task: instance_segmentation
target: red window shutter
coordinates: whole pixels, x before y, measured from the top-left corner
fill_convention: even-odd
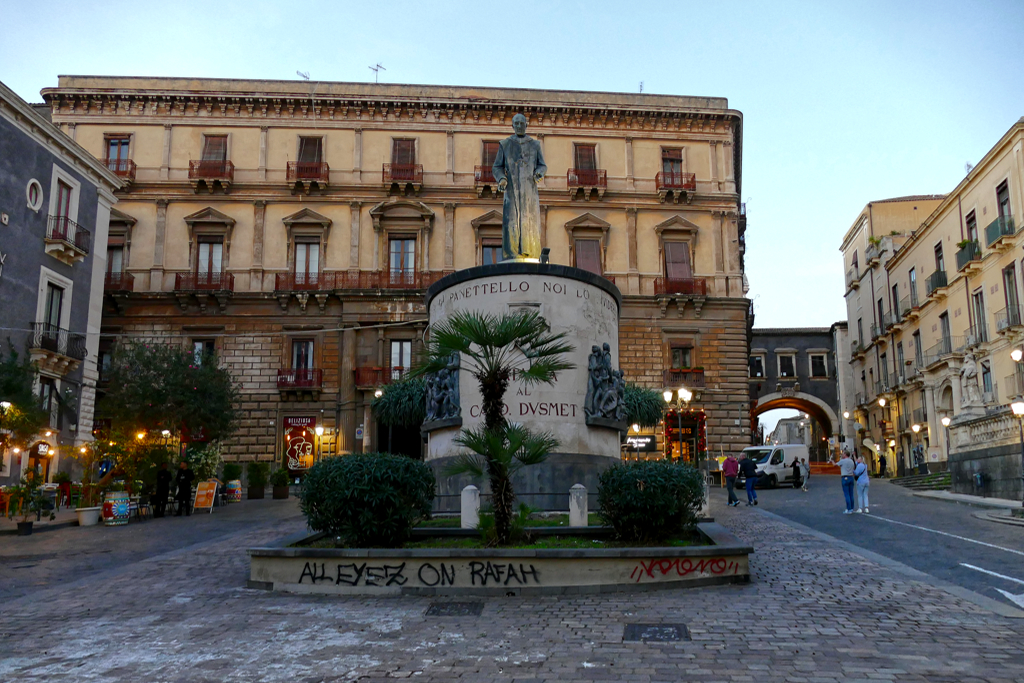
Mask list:
[[[580,239],[575,241],[575,253],[576,267],[600,275],[604,274],[601,264],[601,250],[599,241],[590,239]]]
[[[666,276],[668,280],[683,280],[693,278],[690,256],[689,244],[685,242],[667,242],[665,245],[665,254]]]

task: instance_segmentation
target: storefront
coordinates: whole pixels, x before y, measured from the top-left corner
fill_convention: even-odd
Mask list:
[[[298,476],[310,468],[318,457],[317,417],[313,416],[292,416],[283,418],[283,438],[284,449],[283,466],[287,468],[291,476]]]
[[[666,413],[664,421],[664,434],[665,456],[677,462],[681,461],[691,464],[696,464],[698,460],[706,458],[706,414],[701,410],[687,410],[679,411],[671,410]]]

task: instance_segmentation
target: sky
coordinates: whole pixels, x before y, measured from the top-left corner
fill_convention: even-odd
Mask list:
[[[4,37],[0,44],[0,79],[29,102],[38,102],[40,89],[56,85],[58,74],[77,74],[297,79],[296,71],[308,72],[312,80],[373,81],[372,65],[382,63],[381,82],[635,92],[666,94],[725,97],[744,117],[742,195],[748,214],[746,269],[758,327],[827,326],[846,317],[840,240],[868,201],[904,195],[949,192],[1024,112],[1023,1],[833,2],[547,2],[488,3],[472,2],[243,2],[51,1],[44,12],[61,20],[40,24],[41,5],[20,0],[0,0]]]

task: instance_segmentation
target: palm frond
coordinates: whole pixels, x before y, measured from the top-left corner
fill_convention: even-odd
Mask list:
[[[467,456],[478,462],[482,459],[487,465],[489,475],[494,475],[493,470],[498,470],[500,475],[508,475],[524,467],[544,462],[548,455],[560,445],[558,439],[548,433],[536,433],[519,424],[509,424],[500,430],[489,430],[482,426],[471,429],[464,429],[454,440],[456,444],[471,451],[474,455]],[[458,473],[469,471],[464,468]]]
[[[482,478],[486,476],[486,462],[479,456],[475,454],[460,454],[451,460],[442,470],[441,474],[446,477],[464,474],[468,474],[476,478]]]
[[[652,428],[658,425],[664,414],[665,403],[661,394],[655,390],[632,383],[626,383],[624,393],[624,400],[626,408],[626,421],[631,424],[637,424],[646,428]]]

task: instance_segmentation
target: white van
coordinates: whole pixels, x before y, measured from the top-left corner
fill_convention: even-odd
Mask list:
[[[742,450],[746,457],[754,460],[759,476],[758,485],[774,488],[780,484],[788,484],[796,486],[792,468],[794,461],[808,459],[808,450],[805,444],[784,444],[749,447]]]

